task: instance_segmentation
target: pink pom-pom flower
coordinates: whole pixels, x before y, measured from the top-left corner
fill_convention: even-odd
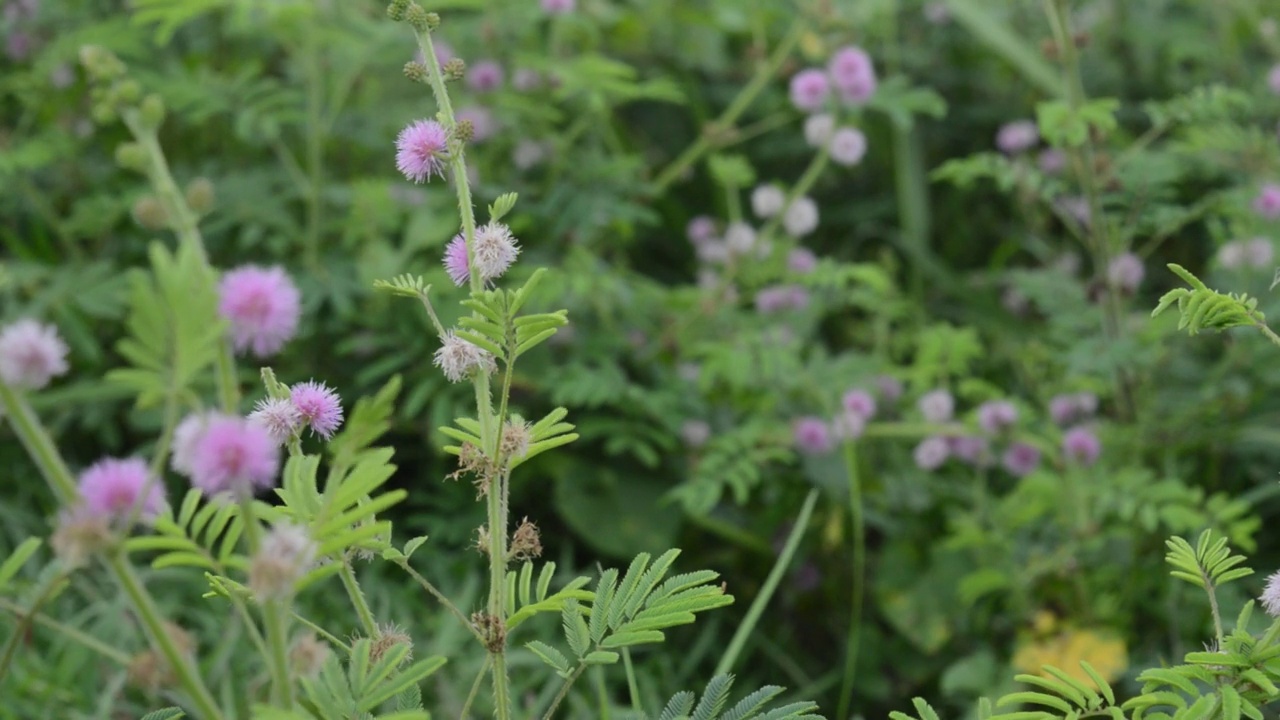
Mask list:
[[[303,424],[307,425],[313,433],[326,439],[331,438],[343,422],[344,414],[340,398],[336,392],[322,383],[313,380],[293,385],[290,389],[290,400],[298,412]]]
[[[207,495],[226,493],[248,493],[274,485],[279,469],[279,447],[264,426],[244,418],[222,415],[216,415],[209,418],[192,446],[189,465],[192,484]]]
[[[402,130],[396,139],[396,163],[399,170],[409,180],[416,183],[421,183],[427,180],[433,175],[444,177],[445,162],[448,157],[448,133],[440,123],[429,120],[418,120]]]
[[[229,322],[233,345],[238,353],[250,352],[260,358],[276,354],[295,335],[301,315],[300,292],[282,268],[247,265],[231,270],[224,275],[219,286],[219,314]]]
[[[828,452],[835,446],[830,427],[821,418],[813,417],[803,417],[796,420],[793,424],[793,437],[796,447],[802,452],[808,454],[820,454]]]
[[[162,512],[165,505],[164,494],[160,480],[151,474],[146,462],[137,458],[122,459],[104,458],[91,466],[79,475],[78,488],[84,509],[92,516],[116,520],[125,520],[137,512],[139,517],[145,520],[153,518]]]
[[[814,112],[822,108],[830,94],[830,84],[826,74],[818,69],[810,68],[801,71],[792,77],[790,84],[790,95],[793,105],[798,109],[805,112]]]
[[[840,98],[847,104],[856,106],[866,104],[875,93],[878,83],[873,63],[869,55],[863,49],[853,46],[847,46],[835,52],[828,64],[828,70]]]
[[[26,317],[0,329],[0,381],[14,388],[32,390],[43,388],[55,377],[66,373],[68,369],[66,358],[69,349],[59,336],[54,326],[42,324]]]
[[[459,287],[463,286],[469,282],[470,275],[469,264],[465,239],[462,234],[457,234],[446,247],[443,259],[443,264],[452,281]]]

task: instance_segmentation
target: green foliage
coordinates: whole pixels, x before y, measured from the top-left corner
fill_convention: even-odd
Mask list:
[[[821,720],[823,716],[816,714],[817,705],[807,702],[796,702],[767,710],[769,704],[784,692],[784,688],[776,686],[765,686],[749,694],[729,708],[725,709],[734,680],[733,675],[718,675],[710,680],[700,697],[692,692],[684,691],[676,694],[668,701],[658,716],[658,720]],[[640,716],[645,720],[651,716]]]
[[[1223,330],[1241,326],[1264,327],[1265,317],[1257,308],[1258,300],[1243,294],[1224,294],[1210,289],[1200,280],[1179,265],[1170,264],[1169,268],[1190,285],[1191,289],[1181,288],[1172,290],[1163,295],[1151,316],[1156,317],[1175,304],[1180,314],[1178,330],[1186,329],[1192,336],[1203,329]]]
[[[1166,541],[1169,551],[1165,560],[1176,568],[1169,574],[1198,586],[1207,591],[1211,591],[1234,580],[1249,576],[1254,572],[1250,568],[1236,567],[1245,561],[1245,557],[1231,554],[1226,537],[1216,537],[1207,529],[1200,536],[1194,549],[1184,538],[1174,537]]]

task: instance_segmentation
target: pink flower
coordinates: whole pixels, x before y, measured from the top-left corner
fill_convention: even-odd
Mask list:
[[[801,310],[808,306],[810,299],[808,292],[805,288],[797,285],[781,285],[766,288],[759,291],[755,297],[755,304],[758,312],[768,314],[788,309]]]
[[[894,403],[901,398],[904,391],[902,382],[894,376],[885,374],[876,377],[875,382],[878,394],[881,400],[887,403]]]
[[[867,141],[865,135],[859,130],[855,128],[842,128],[835,131],[830,140],[829,150],[832,161],[843,166],[854,166],[861,162],[867,150]]]
[[[827,75],[818,69],[810,68],[801,71],[792,77],[790,84],[790,95],[793,105],[798,109],[805,112],[814,112],[822,108],[830,94],[830,86]]]
[[[299,410],[292,401],[286,398],[264,398],[257,403],[253,412],[249,415],[248,419],[264,428],[278,445],[284,445],[300,432],[303,424],[303,419]]]
[[[422,183],[435,174],[444,179],[445,161],[448,156],[448,133],[442,125],[432,120],[418,120],[402,130],[396,140],[396,159],[397,169],[409,180],[416,183]]]
[[[716,236],[717,231],[715,221],[710,216],[700,215],[691,219],[686,226],[686,235],[690,242],[696,245],[703,243],[712,239]]]
[[[937,470],[949,457],[950,449],[947,439],[940,436],[933,436],[923,440],[913,449],[913,460],[920,469],[927,471]]]
[[[151,474],[146,462],[137,458],[122,459],[106,458],[94,464],[81,473],[78,484],[79,493],[87,512],[92,516],[120,520],[129,518],[136,510],[143,519],[151,519],[161,513],[165,504],[161,481]]]
[[[854,389],[846,392],[842,399],[842,405],[846,412],[860,417],[864,420],[869,420],[873,418],[877,408],[875,399],[870,392],[860,389]]]
[[[1262,186],[1253,203],[1253,208],[1255,212],[1267,219],[1275,219],[1280,218],[1280,184],[1268,183]]]
[[[822,419],[810,416],[797,419],[793,424],[793,437],[796,447],[802,452],[808,454],[820,454],[828,452],[835,446],[830,429]]]
[[[1004,124],[999,128],[996,138],[996,146],[1001,152],[1012,155],[1020,153],[1030,149],[1039,141],[1039,131],[1035,122],[1028,120],[1019,120]]]
[[[1056,396],[1051,399],[1049,407],[1050,415],[1054,422],[1062,427],[1079,419],[1090,416],[1097,410],[1097,397],[1091,393],[1083,392],[1082,393],[1066,394]]]
[[[990,463],[990,447],[987,439],[979,436],[958,436],[949,438],[949,448],[952,455],[961,461],[973,467],[984,467]]]
[[[515,261],[520,251],[520,247],[506,224],[490,222],[475,230],[473,254],[473,258],[480,276],[485,281],[494,280],[503,275]]]
[[[1068,431],[1064,436],[1062,442],[1062,448],[1064,456],[1067,460],[1086,466],[1092,466],[1097,460],[1102,450],[1100,441],[1092,430],[1084,426],[1078,426]]]
[[[799,247],[789,251],[787,263],[790,271],[800,274],[807,274],[812,272],[816,269],[818,262],[816,255],[811,251],[806,248]]]
[[[1055,148],[1048,148],[1039,153],[1037,160],[1037,164],[1041,172],[1047,175],[1057,175],[1066,167],[1067,157],[1062,151]]]
[[[575,0],[541,0],[541,6],[543,11],[549,14],[566,14],[574,11],[576,3]]]
[[[1016,422],[1018,415],[1016,407],[1007,401],[992,401],[983,404],[978,409],[978,421],[981,428],[989,434],[996,434],[1010,427]]]
[[[278,266],[266,268],[247,264],[228,272],[222,278],[219,288],[219,313],[229,324],[234,347],[240,354],[250,350],[257,358],[267,357],[278,352],[296,333],[301,314],[300,293],[284,270]]]
[[[1014,443],[1005,452],[1002,457],[1002,465],[1010,474],[1020,477],[1028,475],[1038,467],[1040,460],[1040,451],[1035,447],[1025,443]]]
[[[877,79],[872,61],[869,55],[859,47],[847,46],[835,52],[828,64],[828,70],[839,94],[846,104],[855,105],[865,104],[875,92],[877,85]]]
[[[492,60],[481,60],[468,69],[466,77],[468,86],[478,92],[488,92],[498,89],[503,83],[505,74],[500,64]]]
[[[462,234],[458,234],[448,244],[444,253],[443,264],[450,277],[457,286],[461,287],[469,282],[470,274],[465,238]]]
[[[264,427],[241,417],[217,415],[210,418],[193,446],[190,462],[192,484],[208,496],[226,492],[247,493],[272,486],[276,478],[280,462],[278,446]]]
[[[309,426],[313,433],[329,440],[343,422],[344,415],[340,399],[336,392],[322,383],[313,380],[293,385],[290,389],[290,399],[300,415],[302,422]]]
[[[1140,258],[1132,253],[1124,253],[1112,259],[1107,267],[1107,279],[1112,286],[1125,293],[1132,293],[1136,291],[1145,274],[1145,269]]]
[[[188,415],[176,426],[173,437],[172,444],[171,466],[175,472],[188,476],[192,474],[192,460],[194,456],[194,450],[208,423],[217,414],[206,412],[196,412]]]
[[[0,381],[16,389],[37,390],[47,386],[53,377],[65,374],[69,368],[66,359],[68,349],[54,326],[42,324],[32,319],[24,317],[0,329]]]
[[[1276,572],[1268,577],[1264,590],[1259,599],[1265,611],[1273,617],[1280,617],[1280,572]]]
[[[950,392],[943,389],[938,389],[929,392],[920,397],[917,406],[927,422],[934,423],[945,423],[952,419],[954,411],[954,399]]]

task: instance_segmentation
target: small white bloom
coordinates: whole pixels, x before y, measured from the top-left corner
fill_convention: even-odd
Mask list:
[[[808,116],[804,125],[804,133],[806,141],[811,147],[820,147],[829,142],[835,127],[835,120],[832,115],[824,113]]]
[[[513,264],[520,251],[516,241],[506,224],[491,222],[475,230],[474,260],[481,276],[486,281],[498,278]]]
[[[751,204],[755,215],[761,218],[770,218],[781,212],[785,201],[785,195],[781,189],[773,185],[760,185],[755,188],[751,196]]]
[[[787,233],[794,237],[802,237],[814,231],[818,225],[819,217],[817,205],[810,197],[800,197],[795,200],[791,206],[787,208],[783,217],[783,226]]]
[[[751,226],[743,222],[733,222],[726,228],[725,237],[725,243],[729,251],[734,254],[741,255],[748,253],[755,246],[756,232]]]
[[[271,437],[277,444],[284,445],[301,429],[303,422],[302,414],[289,398],[264,398],[257,403],[253,412],[248,416],[249,420],[258,424],[265,428]]]
[[[65,374],[68,370],[66,358],[69,349],[59,336],[56,328],[30,319],[21,319],[0,330],[0,381],[17,389],[35,390],[43,388],[55,377]]]
[[[462,381],[474,370],[479,369],[489,373],[496,369],[496,363],[491,353],[459,337],[452,330],[445,333],[441,346],[434,355],[434,364],[439,367],[450,382],[456,383]]]
[[[867,150],[867,142],[864,134],[856,128],[841,128],[834,133],[831,138],[829,148],[831,159],[838,164],[845,166],[854,166],[861,162]]]

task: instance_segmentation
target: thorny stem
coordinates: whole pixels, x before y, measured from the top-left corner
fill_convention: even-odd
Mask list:
[[[488,515],[490,579],[488,613],[500,632],[505,624],[505,579],[507,534],[502,512],[504,487],[493,481],[487,496]],[[451,146],[450,159],[452,177],[456,191],[467,251],[472,295],[483,292],[484,285],[474,258],[476,222],[466,170],[464,143],[456,142]],[[453,136],[457,124],[440,65],[436,56],[429,32],[414,31],[428,71],[428,79],[440,109],[439,114],[447,131]],[[491,659],[496,715],[499,720],[509,720],[511,710],[505,656],[505,638],[501,644],[491,643],[487,645]],[[495,429],[488,375],[484,371],[473,374],[483,448],[495,447],[500,428]]]
[[[567,695],[568,691],[586,668],[586,664],[579,664],[568,678],[566,678],[560,689],[543,717],[543,720],[551,720],[558,707]]]
[[[367,601],[360,587],[349,560],[344,560],[341,564],[339,573],[346,591],[356,611],[361,624],[367,637],[373,638],[377,633],[377,626]]]
[[[801,18],[795,21],[774,51],[721,115],[710,126],[721,130],[732,127],[777,73],[798,42],[806,27],[805,19]],[[698,139],[655,178],[653,185],[653,194],[660,195],[692,165],[714,146],[711,134],[703,131]]]
[[[865,583],[866,550],[865,545],[865,523],[861,487],[857,464],[856,445],[855,441],[846,441],[844,445],[844,458],[849,479],[850,506],[854,547],[853,562],[853,583],[849,633],[847,638],[845,662],[837,717],[848,717],[852,696],[861,632]]]

